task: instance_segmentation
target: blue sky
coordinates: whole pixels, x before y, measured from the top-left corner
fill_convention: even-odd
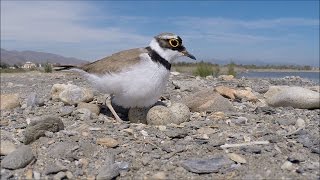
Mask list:
[[[143,47],[148,45],[152,37],[161,32],[173,32],[181,36],[184,41],[184,45],[199,59],[207,60],[212,59],[229,62],[232,58],[235,63],[241,63],[245,61],[258,61],[268,63],[306,64],[315,66],[319,66],[319,1],[182,1],[26,1],[1,1],[1,48],[9,50],[31,50],[49,52],[92,61],[104,57],[121,50],[137,47]]]

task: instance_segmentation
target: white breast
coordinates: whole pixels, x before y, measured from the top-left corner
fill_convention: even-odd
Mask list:
[[[153,105],[159,99],[165,88],[170,72],[162,65],[158,63],[152,61],[148,55],[145,53],[140,56],[142,61],[131,68],[116,74],[106,74],[100,77],[96,75],[91,75],[87,74],[88,77],[93,86],[103,93],[111,94],[115,95],[114,96],[113,102],[126,108],[131,107],[147,107]]]

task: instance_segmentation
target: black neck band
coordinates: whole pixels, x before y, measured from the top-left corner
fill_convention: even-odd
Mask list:
[[[164,66],[167,70],[170,70],[171,69],[171,65],[168,61],[163,58],[155,51],[149,47],[146,47],[147,50],[149,55],[150,56],[152,61],[159,63]]]

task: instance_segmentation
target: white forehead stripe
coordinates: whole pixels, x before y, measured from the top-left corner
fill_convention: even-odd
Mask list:
[[[172,38],[176,39],[179,37],[176,35],[162,35],[161,38],[168,39],[174,39]]]

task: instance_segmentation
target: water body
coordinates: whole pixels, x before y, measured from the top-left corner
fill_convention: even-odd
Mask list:
[[[250,72],[245,72],[237,74],[237,77],[256,78],[283,78],[287,76],[299,76],[299,77],[311,80],[317,83],[320,83],[320,76],[319,72],[252,72],[248,71]]]

